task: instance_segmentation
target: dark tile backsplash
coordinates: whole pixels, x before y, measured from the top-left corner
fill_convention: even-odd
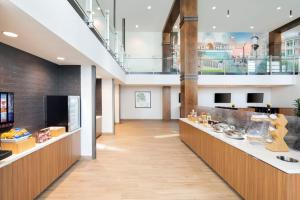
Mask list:
[[[29,129],[32,132],[44,127],[44,96],[49,95],[73,95],[80,96],[80,66],[60,66],[30,54],[1,43],[0,44],[0,91],[15,92],[15,127],[21,127]]]

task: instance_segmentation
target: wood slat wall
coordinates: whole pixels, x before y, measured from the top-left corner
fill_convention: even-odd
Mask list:
[[[180,121],[180,136],[182,141],[187,145],[199,156],[218,174],[236,191],[245,199],[254,200],[262,199],[265,200],[300,200],[300,195],[299,189],[300,183],[300,175],[294,174],[287,174],[262,161],[258,160],[252,156],[233,147],[213,137],[208,134],[185,123]]]
[[[0,200],[30,200],[35,198],[49,186],[54,181],[60,176],[71,166],[80,159],[80,131],[73,134],[39,150],[22,158],[3,168],[0,168]]]

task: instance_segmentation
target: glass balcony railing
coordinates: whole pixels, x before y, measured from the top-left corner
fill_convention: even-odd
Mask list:
[[[300,57],[267,57],[263,59],[257,58],[221,59],[207,59],[199,58],[198,63],[198,69],[199,75],[250,75],[293,74],[299,74]],[[168,58],[164,59],[160,58],[125,58],[124,62],[124,66],[125,70],[128,74],[180,74],[180,64],[172,58]]]
[[[199,65],[198,63],[199,70],[199,74],[206,75],[212,74],[231,75],[255,75],[278,74],[298,74],[299,70],[299,65],[300,61],[299,57],[288,58],[272,57],[268,57],[270,58],[258,59],[254,58],[242,59],[199,59]]]
[[[100,41],[107,49],[113,57],[119,64],[123,70],[124,61],[123,59],[125,54],[124,49],[121,44],[122,44],[121,39],[118,35],[117,31],[111,26],[109,16],[110,18],[110,13],[108,9],[103,9],[103,5],[101,5],[99,0],[68,0],[81,17],[87,24],[92,31]]]
[[[129,74],[177,74],[179,73],[179,69],[178,67],[177,69],[175,65],[169,65],[171,64],[165,65],[166,64],[166,63],[170,63],[170,59],[166,58],[167,59],[159,58],[128,58],[128,57],[124,59],[124,65],[125,71]],[[164,64],[166,67],[162,67],[164,66]]]

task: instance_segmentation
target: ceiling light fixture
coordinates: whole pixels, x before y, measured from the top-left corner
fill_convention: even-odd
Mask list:
[[[5,31],[1,33],[6,36],[15,38],[18,37],[18,34],[11,32]]]
[[[212,26],[213,29],[216,29],[216,26]]]
[[[98,7],[97,6],[97,10],[100,10],[102,8]]]
[[[152,8],[152,6],[150,5],[146,7],[148,8],[146,9],[151,10]]]
[[[139,28],[139,25],[135,25],[135,28]]]
[[[227,14],[226,17],[229,18],[230,16],[230,12],[231,11],[227,10]]]
[[[275,9],[280,10],[281,10],[281,7],[279,6]]]
[[[176,25],[173,27],[176,29],[179,27]]]
[[[254,26],[250,26],[250,29],[254,29]]]
[[[66,59],[62,57],[57,57],[57,61],[58,60],[62,61]]]
[[[290,10],[290,14],[289,17],[292,18],[293,16],[292,10]]]
[[[212,6],[212,10],[216,10],[216,6]]]

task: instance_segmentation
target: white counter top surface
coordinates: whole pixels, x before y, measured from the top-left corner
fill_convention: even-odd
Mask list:
[[[181,118],[180,120],[200,130],[205,132],[210,135],[236,148],[272,166],[286,173],[291,174],[300,174],[300,152],[289,148],[289,152],[274,152],[270,151],[265,148],[264,144],[254,143],[250,143],[247,139],[243,140],[237,140],[226,137],[224,134],[220,133],[214,132],[212,128],[206,127],[201,124],[195,123],[191,121],[186,118]],[[291,157],[295,159],[299,160],[299,162],[297,163],[291,163],[283,161],[280,160],[275,157],[278,156],[284,156]]]
[[[76,130],[71,132],[67,132],[63,134],[58,136],[59,137],[54,137],[47,141],[43,143],[38,143],[32,148],[23,152],[18,154],[14,154],[11,156],[5,159],[0,161],[0,168],[2,168],[24,157],[45,147],[60,140],[81,130],[82,129],[78,129]]]

